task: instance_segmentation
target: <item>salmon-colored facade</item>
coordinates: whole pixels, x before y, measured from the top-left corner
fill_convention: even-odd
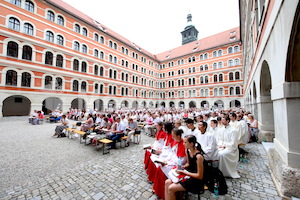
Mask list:
[[[204,107],[221,106],[225,108],[236,106],[243,106],[242,51],[239,27],[234,28],[212,36],[191,42],[181,46],[156,55],[151,53],[116,33],[100,23],[75,9],[61,0],[32,1],[18,0],[13,1],[5,0],[0,2],[2,15],[0,31],[0,75],[1,97],[0,101],[3,116],[20,114],[14,113],[5,113],[5,106],[13,106],[13,98],[23,98],[31,110],[35,109],[49,111],[56,108],[61,109],[65,112],[71,107],[103,110],[110,107],[117,108],[126,107],[130,108],[153,107]]]

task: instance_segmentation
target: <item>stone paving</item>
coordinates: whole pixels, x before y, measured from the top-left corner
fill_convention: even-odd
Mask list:
[[[154,139],[142,134],[142,140],[140,144],[132,144],[128,147],[119,149],[111,150],[110,154],[102,155],[102,151],[98,151],[90,145],[79,144],[79,140],[64,138],[54,138],[50,136],[54,133],[55,124],[44,123],[43,125],[30,125],[25,117],[8,117],[0,119],[1,134],[0,147],[1,156],[0,167],[0,199],[79,199],[90,199],[94,200],[103,199],[139,200],[146,199],[154,200],[158,198],[152,192],[152,185],[147,182],[147,176],[143,168],[143,162],[144,152],[142,149],[143,144],[152,143]],[[248,163],[239,163],[238,169],[241,175],[241,179],[227,179],[229,191],[227,195],[219,197],[222,199],[281,199],[277,192],[269,172],[267,165],[267,156],[261,144],[248,144],[246,150],[249,152]],[[201,199],[215,199],[215,197],[207,190],[201,197]],[[191,195],[188,199],[197,199],[196,196]]]

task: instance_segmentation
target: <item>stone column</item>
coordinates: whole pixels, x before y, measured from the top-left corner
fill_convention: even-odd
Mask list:
[[[269,163],[270,169],[281,192],[285,196],[293,196],[300,197],[299,183],[300,175],[300,139],[299,135],[300,125],[299,121],[300,117],[300,82],[285,82],[273,88],[271,92],[274,108],[275,133],[274,143],[275,149],[269,152]]]

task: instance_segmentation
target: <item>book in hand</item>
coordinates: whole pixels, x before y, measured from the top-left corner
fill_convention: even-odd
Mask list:
[[[146,144],[144,145],[143,146],[144,151],[146,149],[151,149],[151,144]]]
[[[157,159],[158,160],[154,160],[154,162],[162,165],[166,165],[167,163],[161,160]]]

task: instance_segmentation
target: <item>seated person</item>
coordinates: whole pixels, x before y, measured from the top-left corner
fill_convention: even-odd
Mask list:
[[[207,123],[203,121],[201,122],[199,122],[198,127],[201,133],[197,135],[197,142],[201,144],[202,150],[203,150],[205,154],[204,155],[205,160],[212,164],[213,166],[217,168],[218,164],[217,162],[218,160],[218,149],[217,145],[216,140],[213,135],[209,132],[207,130]]]
[[[112,150],[113,149],[116,148],[116,141],[120,138],[124,136],[125,131],[125,127],[123,123],[122,124],[121,119],[120,117],[116,117],[115,130],[113,131],[111,131],[111,133],[109,137],[113,142],[111,145]]]
[[[44,116],[41,111],[37,111],[37,117],[34,118],[32,122],[32,125],[40,124],[40,120],[43,120],[44,118]]]
[[[163,144],[162,149],[158,149],[153,152],[154,153],[158,155],[162,153],[167,154],[171,150],[171,146],[174,140],[173,140],[172,136],[173,124],[170,122],[165,122],[163,126],[163,130],[167,133],[166,134],[164,141],[164,146]]]
[[[29,117],[29,123],[31,123],[31,125],[33,121],[38,115],[37,110],[34,110],[33,114]]]
[[[125,146],[129,146],[129,143],[131,139],[131,136],[134,135],[136,130],[138,130],[138,125],[136,121],[135,121],[131,118],[129,118],[128,121],[128,126],[126,127],[127,133],[128,139],[127,137],[126,144]]]
[[[89,130],[89,128],[91,128],[93,126],[94,122],[93,121],[92,114],[88,114],[87,120],[85,122],[81,127],[80,131],[84,131],[85,132]]]
[[[69,121],[66,117],[66,115],[62,115],[61,124],[56,126],[54,135],[53,136],[61,137],[61,135],[62,131],[66,128],[68,128]]]
[[[237,171],[237,165],[239,160],[238,141],[238,132],[229,124],[230,120],[231,119],[227,116],[223,116],[221,120],[224,126],[225,127],[223,127],[219,129],[217,142],[219,150],[219,168],[222,172],[224,176],[224,177],[239,178],[240,178],[240,176]]]
[[[190,191],[194,193],[195,193],[200,190],[202,191],[203,189],[203,180],[204,166],[203,161],[204,163],[204,158],[203,156],[204,152],[202,151],[201,146],[197,141],[196,137],[192,135],[188,135],[183,139],[184,141],[184,145],[186,149],[186,155],[187,163],[181,167],[185,170],[181,170],[177,169],[176,172],[181,175],[185,175],[185,178],[184,178],[177,183],[173,183],[171,179],[167,179],[165,182],[165,199],[167,200],[176,199],[176,193],[182,191]]]

